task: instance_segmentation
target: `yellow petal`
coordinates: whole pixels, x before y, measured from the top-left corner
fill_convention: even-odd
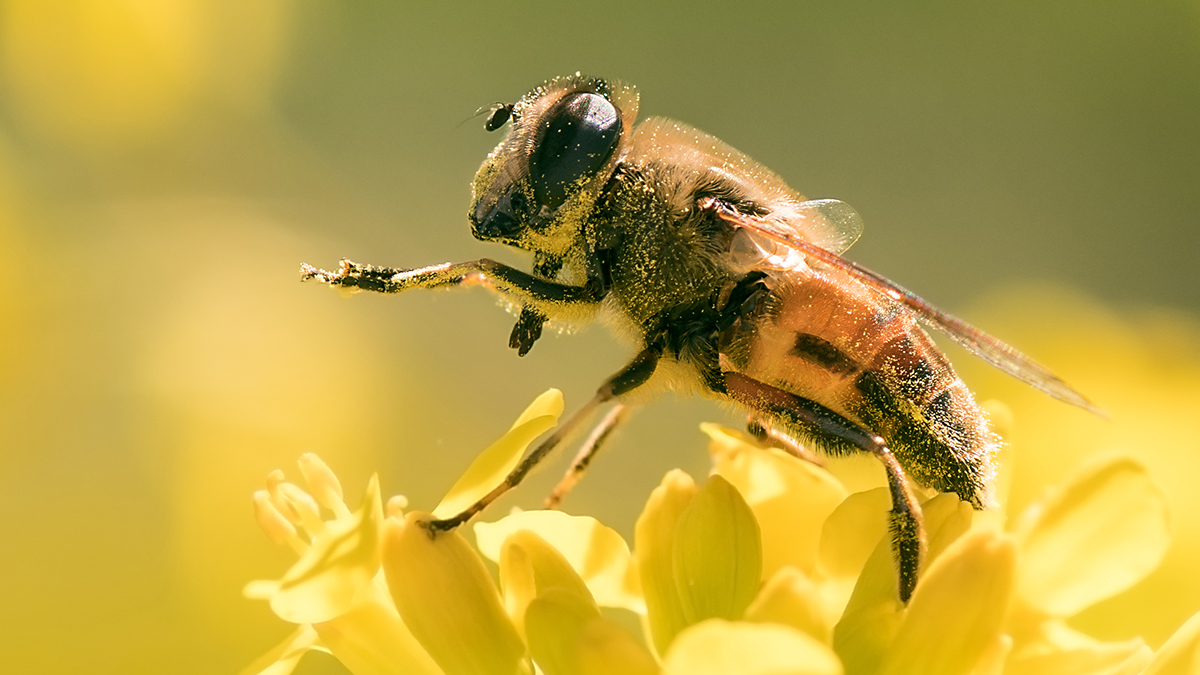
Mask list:
[[[382,589],[373,584],[367,601],[359,603],[348,612],[330,621],[313,626],[330,653],[355,675],[441,675],[442,671],[425,651],[401,620],[390,599]]]
[[[1160,649],[1144,670],[1143,675],[1197,675],[1200,671],[1200,612],[1190,618]]]
[[[792,567],[785,567],[776,572],[767,582],[746,611],[745,620],[757,623],[775,623],[789,626],[803,632],[825,644],[830,644],[832,637],[832,621],[823,603],[818,587],[801,571]]]
[[[478,456],[449,491],[432,513],[437,518],[446,518],[456,515],[479,500],[499,484],[519,462],[529,444],[538,436],[556,425],[563,409],[562,393],[556,389],[551,389],[541,395],[524,411],[506,434],[492,444]]]
[[[510,427],[510,431],[514,430],[527,423],[539,417],[547,415],[557,418],[562,414],[564,407],[564,399],[560,390],[552,388],[539,395],[518,417]]]
[[[887,488],[881,487],[849,495],[827,518],[822,530],[818,554],[818,569],[824,603],[832,614],[841,616],[866,564],[872,553],[886,537],[891,500]]]
[[[658,669],[654,659],[636,639],[621,627],[600,616],[594,605],[590,607],[579,602],[578,597],[558,589],[551,589],[530,603],[526,616],[528,640],[531,654],[541,670],[548,675],[607,675],[613,673],[624,675],[636,675],[656,673]]]
[[[586,622],[600,618],[598,611],[581,603],[569,593],[555,590],[551,590],[529,603],[526,619],[526,632],[530,653],[538,667],[547,675],[567,675],[574,672],[575,656],[578,639]]]
[[[499,578],[504,606],[520,637],[527,642],[524,623],[524,617],[530,602],[537,597],[537,582],[534,576],[532,563],[527,559],[525,550],[518,547],[504,548],[501,557]]]
[[[674,576],[674,555],[675,529],[681,515],[698,491],[691,477],[679,470],[673,470],[665,476],[660,486],[653,491],[637,521],[635,529],[635,554],[638,571],[647,609],[647,619],[654,645],[659,654],[663,653],[674,638],[688,623],[684,615]]]
[[[865,605],[847,613],[834,627],[833,648],[849,673],[877,673],[903,618],[902,609],[897,599]]]
[[[1138,674],[1149,660],[1150,653],[1142,640],[1138,638],[1122,642],[1102,642],[1072,629],[1061,620],[1053,619],[1043,622],[1027,634],[1023,635],[1020,647],[1009,657],[1009,671],[1032,675],[1114,675],[1124,669]]]
[[[1115,669],[1110,671],[1103,671],[1095,675],[1140,675],[1146,671],[1154,656],[1154,652],[1147,646],[1143,645],[1132,655],[1128,659]],[[1200,669],[1194,669],[1190,675],[1195,675]]]
[[[941,557],[932,563],[916,589],[880,672],[886,675],[918,674],[929,675],[960,675],[969,671],[980,659],[999,634],[1011,594],[1016,563],[1016,546],[1009,536],[992,531],[981,531],[966,535],[950,546]]]
[[[658,664],[640,640],[612,621],[602,618],[597,620],[591,620],[585,624],[577,642],[577,650],[574,658],[579,675],[610,675],[616,673],[622,675],[654,675],[660,672]]]
[[[865,563],[839,621],[834,629],[834,649],[841,657],[849,672],[876,672],[890,647],[901,623],[904,608],[898,597],[898,574],[892,551],[890,536],[882,536]],[[941,552],[969,526],[971,514],[962,510],[959,500],[953,495],[940,495],[925,503],[930,507],[923,511],[925,528],[929,539],[928,551]],[[846,519],[847,524],[863,518],[879,507],[881,498],[890,506],[890,498],[884,488],[882,494],[870,491],[849,497],[863,500],[859,517]],[[918,581],[918,590],[924,581]]]
[[[926,559],[923,564],[927,568],[951,545],[961,536],[970,529],[975,512],[969,504],[963,501],[954,493],[941,493],[923,503],[921,508],[925,525],[928,545]]]
[[[1025,515],[1016,531],[1022,547],[1018,586],[1020,598],[1027,604],[1053,616],[1067,617],[1134,584],[1158,565],[1166,551],[1169,541],[1165,500],[1143,466],[1129,458],[1117,458],[1083,471],[1059,493]]]
[[[524,618],[529,602],[551,590],[562,592],[575,599],[581,606],[589,609],[592,614],[599,617],[599,610],[586,585],[560,552],[531,530],[522,529],[508,536],[501,549],[500,561],[500,577],[506,608],[519,632],[524,634]]]
[[[872,552],[883,538],[888,529],[888,513],[891,507],[891,500],[887,487],[882,487],[849,495],[828,517],[824,523],[820,542],[819,559],[821,572],[828,577],[853,579],[858,577]]]
[[[377,476],[371,476],[361,507],[351,518],[332,521],[326,524],[321,534],[314,537],[310,548],[282,578],[277,592],[271,597],[270,606],[281,619],[295,623],[315,623],[329,620],[348,611],[359,599],[379,569],[380,555],[379,531],[382,520],[382,507]]]
[[[321,506],[331,511],[339,518],[349,515],[343,500],[342,486],[336,476],[328,466],[315,453],[305,453],[300,457],[298,464],[312,495]]]
[[[1011,636],[1002,633],[995,636],[985,648],[982,655],[968,675],[1003,675],[1005,669],[1008,656],[1011,652],[1014,642]]]
[[[690,624],[712,618],[737,619],[741,617],[757,592],[762,578],[762,554],[760,530],[749,507],[736,489],[720,475],[712,475],[684,510],[675,529],[673,549],[673,570],[684,616]]]
[[[692,626],[680,633],[664,659],[663,675],[842,675],[842,666],[830,649],[808,635],[786,626],[727,621],[713,619]]]
[[[319,643],[318,635],[310,625],[302,624],[291,634],[279,644],[241,671],[241,675],[288,675],[293,672],[302,657],[309,651],[315,648]]]
[[[534,531],[562,554],[584,581],[599,605],[607,607],[618,607],[644,614],[646,610],[632,556],[627,545],[620,535],[591,517],[572,516],[559,511],[539,511],[517,512],[494,523],[477,523],[474,527],[478,548],[485,557],[498,562],[501,546],[507,537],[514,532],[525,529]]]
[[[883,532],[861,569],[840,619],[834,628],[833,645],[835,651],[841,658],[849,673],[872,673],[876,672],[901,622],[903,607],[898,598],[898,574],[887,529],[886,520],[891,501],[886,488],[851,495],[847,501],[857,501],[837,529],[830,529],[828,533],[836,533],[847,525],[864,520],[877,511],[882,501],[884,519]]]
[[[280,590],[280,582],[276,580],[255,580],[247,583],[243,590],[243,596],[249,599],[258,600],[269,600]]]
[[[701,427],[711,438],[709,449],[714,461],[714,470],[736,487],[751,508],[762,530],[763,576],[769,577],[782,567],[793,566],[811,574],[814,570],[823,525],[826,519],[847,496],[847,492],[838,481],[822,468],[773,449],[767,450],[748,443],[739,432],[712,424],[706,424]]]
[[[431,515],[415,512],[406,514],[405,520],[390,519],[385,523],[383,538],[383,567],[393,600],[406,626],[447,675],[512,675],[522,668],[524,646],[502,607],[499,594],[482,561],[457,531],[440,532],[433,538],[423,524]]]
[[[272,542],[276,544],[282,544],[295,540],[297,536],[297,531],[292,523],[280,512],[271,499],[269,494],[265,489],[254,492],[253,499],[256,519],[260,527]],[[298,552],[302,551],[303,547],[299,547]]]

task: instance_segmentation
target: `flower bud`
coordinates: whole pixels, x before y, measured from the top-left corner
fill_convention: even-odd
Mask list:
[[[676,588],[674,566],[675,529],[680,517],[698,490],[692,478],[682,471],[674,470],[665,475],[660,486],[653,491],[636,523],[634,551],[646,605],[648,622],[653,643],[659,654],[663,654],[677,634],[688,625],[682,606],[682,601]]]
[[[809,575],[815,571],[817,552],[825,520],[847,496],[845,488],[827,471],[809,462],[801,461],[778,450],[761,448],[747,443],[739,432],[707,423],[700,428],[711,437],[709,449],[717,473],[734,485],[751,509],[762,531],[763,575],[769,577],[785,566],[795,566]]]
[[[346,516],[350,513],[343,500],[343,494],[340,482],[330,468],[315,453],[304,453],[298,460],[299,467],[312,495],[318,504],[334,513],[339,518]]]
[[[526,628],[531,653],[541,670],[548,675],[608,675],[614,673],[625,675],[656,675],[658,669],[654,659],[638,641],[621,627],[603,617],[592,607],[580,602],[579,597],[560,589],[550,589],[531,602],[526,615]]]
[[[272,542],[276,544],[281,544],[291,541],[298,536],[295,528],[275,507],[271,500],[268,491],[260,490],[254,493],[253,497],[256,519],[260,527]]]
[[[599,616],[599,610],[588,588],[563,555],[533,531],[525,529],[509,534],[502,547],[500,557],[500,578],[508,613],[520,632],[524,634],[525,613],[530,602],[552,590],[558,592],[578,605],[580,613]]]
[[[319,535],[313,537],[311,546],[280,580],[279,589],[270,599],[271,609],[284,620],[296,623],[316,623],[330,620],[349,611],[368,593],[379,568],[380,545],[379,536],[382,513],[377,476],[372,476],[361,506],[351,517],[330,522]]]
[[[504,611],[499,594],[481,559],[457,531],[431,532],[426,523],[431,517],[427,513],[411,512],[402,520],[389,519],[383,528],[383,566],[390,591],[401,618],[428,653],[448,675],[514,675],[523,669],[525,649],[516,630]]]
[[[684,615],[690,624],[713,618],[740,619],[757,592],[762,576],[762,551],[760,530],[752,512],[736,488],[719,475],[712,475],[680,515],[675,531],[673,550],[673,571]]]
[[[690,627],[681,633],[664,658],[663,675],[725,675],[732,672],[741,675],[843,675],[841,665],[830,649],[808,635],[787,626],[726,621],[718,619],[711,619]]]
[[[987,530],[967,534],[954,543],[931,565],[917,587],[880,672],[886,675],[898,675],[917,672],[929,675],[953,675],[970,671],[999,634],[1013,587],[1017,552],[1012,537]]]
[[[626,543],[617,532],[590,517],[569,515],[560,511],[536,510],[514,513],[494,523],[477,523],[474,527],[478,549],[487,558],[499,563],[502,544],[513,534],[521,530],[531,530],[558,551],[581,577],[599,606],[629,609],[643,615],[646,611],[632,556]]]

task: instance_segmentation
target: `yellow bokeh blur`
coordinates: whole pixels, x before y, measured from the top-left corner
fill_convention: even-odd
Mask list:
[[[1052,401],[1041,393],[968,358],[959,359],[968,383],[1005,402],[1013,416],[1007,437],[1013,462],[1009,512],[1015,512],[1039,497],[1046,486],[1062,480],[1090,457],[1129,454],[1146,464],[1154,480],[1165,489],[1172,527],[1172,547],[1160,568],[1128,592],[1093,607],[1076,619],[1077,625],[1101,637],[1115,639],[1139,630],[1153,643],[1164,639],[1196,610],[1200,581],[1193,572],[1200,557],[1200,492],[1195,483],[1200,474],[1200,436],[1194,431],[1196,410],[1200,410],[1200,321],[1190,314],[1163,309],[1117,311],[1092,298],[1059,287],[1027,284],[999,291],[980,300],[971,317],[1046,362],[1098,404],[1109,417],[1103,420]]]
[[[21,217],[16,187],[12,174],[11,161],[5,148],[0,147],[0,379],[9,376],[11,368],[15,367],[16,356],[22,349],[20,327],[24,322],[26,309],[26,299],[20,288],[26,251],[23,229],[18,221]]]
[[[290,0],[266,0],[248,3],[231,0],[8,0],[0,5],[0,57],[15,110],[26,124],[56,140],[84,145],[141,142],[168,132],[178,121],[214,99],[242,105],[260,106],[282,59],[288,36]]]

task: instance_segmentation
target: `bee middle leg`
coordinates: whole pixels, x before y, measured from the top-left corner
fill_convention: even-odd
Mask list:
[[[581,447],[563,477],[544,502],[543,509],[557,509],[562,500],[580,480],[594,458],[616,428],[628,418],[631,408],[625,404],[617,403],[593,430]]]
[[[541,336],[544,324],[548,321],[548,316],[532,306],[526,304],[522,308],[510,335],[509,344],[510,348],[517,350],[519,356],[525,356]],[[563,260],[558,257],[539,253],[534,256],[533,275],[545,279],[552,279],[563,269]]]
[[[556,429],[552,435],[544,441],[520,462],[505,478],[503,482],[475,503],[456,515],[449,518],[429,521],[425,525],[431,534],[456,528],[469,520],[505,493],[519,484],[529,472],[591,416],[596,408],[642,385],[653,375],[662,352],[661,346],[651,345],[635,356],[630,363],[600,386],[592,399]]]
[[[541,337],[544,324],[548,320],[547,316],[530,306],[524,306],[521,311],[511,333],[509,341],[509,347],[517,350],[519,356],[525,356],[532,348],[535,342]]]
[[[898,567],[898,588],[900,600],[907,604],[915,587],[926,546],[921,510],[902,468],[884,440],[822,405],[733,371],[725,371],[723,375],[727,394],[744,405],[821,439],[836,450],[862,451],[876,456],[885,466],[892,500],[890,531],[893,551]]]

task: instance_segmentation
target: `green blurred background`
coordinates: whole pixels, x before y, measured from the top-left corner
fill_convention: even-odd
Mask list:
[[[505,345],[513,319],[482,291],[349,298],[298,280],[298,262],[335,266],[339,257],[403,267],[487,255],[526,265],[523,255],[472,240],[465,219],[472,173],[498,138],[467,119],[480,105],[513,100],[540,80],[580,70],[638,85],[642,114],[675,117],[716,135],[775,170],[806,196],[840,198],[860,210],[868,229],[850,256],[1010,341],[1055,368],[1111,412],[1107,422],[1050,400],[957,351],[951,354],[982,399],[999,399],[1014,458],[1012,504],[1019,509],[1091,454],[1129,451],[1148,463],[1171,499],[1176,543],[1162,569],[1141,585],[1078,616],[1074,624],[1108,640],[1143,635],[1155,646],[1200,606],[1200,444],[1194,427],[1200,400],[1200,4],[1181,1],[957,3],[490,3],[451,5],[355,0],[6,0],[0,3],[0,609],[0,665],[11,672],[234,672],[288,631],[263,605],[240,598],[246,580],[278,576],[292,558],[257,532],[248,499],[265,474],[310,449],[325,457],[354,496],[376,470],[387,494],[404,492],[415,506],[432,506],[461,470],[538,393],[554,385],[576,406],[631,353],[599,327],[545,339],[523,360]],[[639,413],[565,506],[598,515],[628,534],[645,495],[670,467],[707,471],[699,420],[741,421],[715,404],[667,398]],[[560,471],[561,462],[505,503],[534,506]],[[338,673],[336,663],[316,657],[301,670]]]

